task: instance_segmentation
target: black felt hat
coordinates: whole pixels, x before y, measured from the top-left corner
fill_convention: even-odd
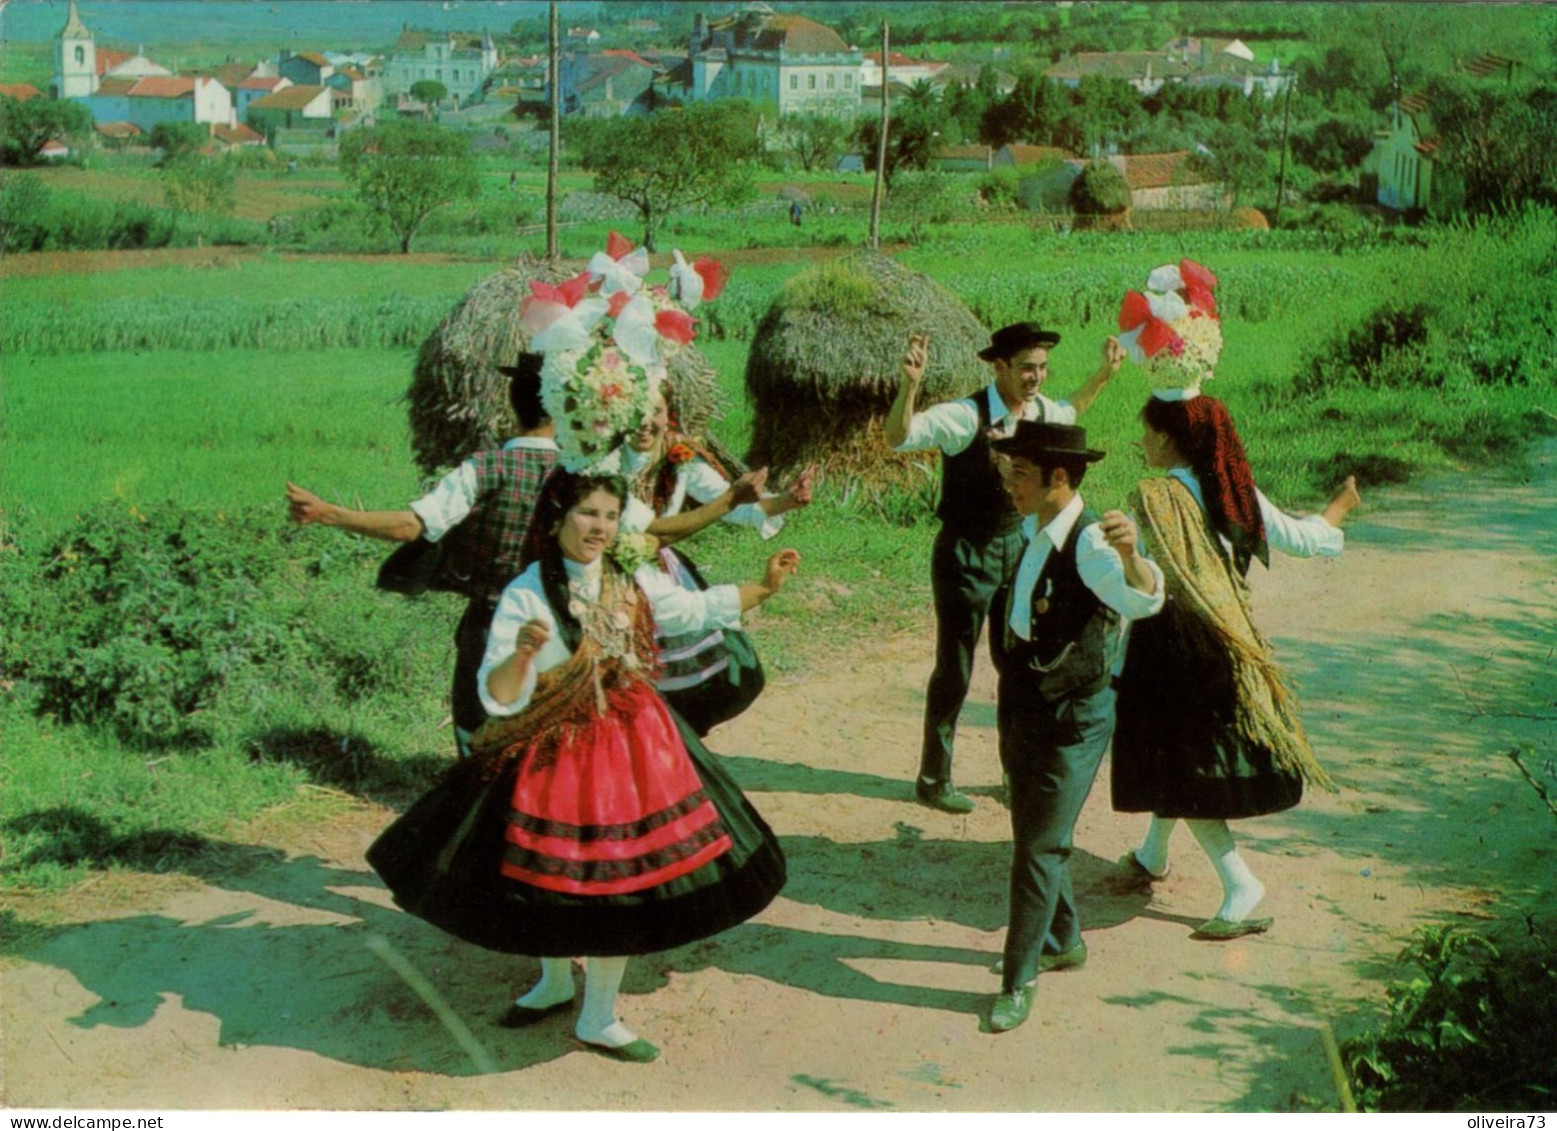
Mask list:
[[[1003,327],[992,334],[989,346],[978,352],[977,357],[986,361],[1009,358],[1024,350],[1035,347],[1052,348],[1060,342],[1059,333],[1045,329],[1036,322],[1020,322]]]
[[[1103,459],[1106,453],[1087,447],[1085,430],[1082,426],[1032,421],[1019,421],[1013,435],[992,441],[991,446],[1003,455],[1024,458],[1038,465],[1078,459],[1091,463]]]

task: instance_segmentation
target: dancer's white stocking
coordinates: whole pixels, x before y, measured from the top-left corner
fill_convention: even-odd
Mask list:
[[[1137,860],[1147,871],[1160,878],[1167,874],[1169,866],[1169,841],[1177,823],[1177,818],[1167,818],[1154,815],[1151,819],[1143,843],[1133,851]]]
[[[519,1006],[526,1009],[545,1009],[572,999],[575,991],[571,970],[571,958],[541,958],[541,977],[529,991],[516,1001]]]
[[[576,1036],[583,1041],[615,1048],[627,1045],[637,1039],[636,1034],[616,1020],[614,1011],[616,998],[629,958],[623,957],[591,957],[587,959],[584,1000],[575,1031]]]
[[[1265,889],[1241,859],[1225,820],[1189,819],[1186,823],[1214,866],[1224,890],[1224,899],[1215,917],[1232,922],[1238,922],[1249,917],[1265,893]]]

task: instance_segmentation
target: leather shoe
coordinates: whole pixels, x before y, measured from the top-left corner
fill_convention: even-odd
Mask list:
[[[1171,873],[1171,864],[1160,874],[1152,872],[1141,862],[1132,849],[1119,858],[1118,866],[1125,875],[1126,879],[1136,883],[1149,884],[1165,880]]]
[[[916,798],[920,804],[948,813],[965,814],[973,812],[976,806],[973,800],[959,791],[949,781],[932,785],[920,783],[916,786]]]
[[[1192,937],[1219,940],[1231,939],[1267,931],[1273,925],[1273,916],[1252,919],[1232,920],[1214,918],[1200,925],[1194,932]]]
[[[1037,969],[1040,973],[1078,968],[1086,964],[1088,952],[1084,941],[1079,941],[1076,945],[1061,952],[1047,953],[1041,954],[1038,960]],[[998,975],[1004,972],[1003,958],[996,960],[990,967],[990,972]]]
[[[659,1048],[650,1042],[641,1038],[637,1038],[625,1045],[617,1046],[608,1046],[579,1039],[578,1042],[584,1049],[612,1059],[630,1063],[648,1063],[654,1061],[660,1054]]]
[[[993,1032],[1004,1032],[1014,1029],[1026,1021],[1030,1013],[1035,995],[1035,986],[1027,985],[1012,991],[1003,991],[995,997],[989,1012],[988,1023],[989,1030]]]
[[[506,1028],[523,1028],[534,1024],[551,1015],[571,1007],[575,1002],[571,998],[542,1008],[525,1007],[512,1002],[503,1016],[499,1019],[498,1024]]]

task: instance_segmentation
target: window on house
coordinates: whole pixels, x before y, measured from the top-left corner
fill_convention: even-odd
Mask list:
[[[814,73],[807,76],[808,80],[808,89],[813,90],[817,89],[817,77]]]
[[[829,73],[826,77],[826,87],[829,91],[835,89],[836,83],[836,75]]]
[[[78,64],[84,64],[84,48],[78,45],[74,50],[75,62]]]
[[[798,90],[798,75],[791,74],[789,77],[789,89],[793,91]]]
[[[843,77],[843,85],[845,90],[852,89],[852,80],[853,76],[849,74],[845,74]]]

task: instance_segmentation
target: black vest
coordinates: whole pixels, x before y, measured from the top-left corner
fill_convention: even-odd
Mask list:
[[[1000,670],[1004,676],[1026,668],[1039,694],[1048,702],[1070,695],[1090,695],[1107,685],[1118,646],[1120,615],[1097,598],[1081,579],[1076,562],[1076,547],[1083,528],[1099,521],[1099,514],[1084,506],[1063,546],[1052,550],[1035,585],[1028,613],[1031,639],[1025,640],[1010,631],[1007,613],[1013,582],[1003,586],[991,610],[1001,617],[995,626]]]
[[[969,446],[955,456],[943,455],[941,497],[936,513],[944,525],[967,538],[982,540],[1017,529],[1021,520],[1004,488],[990,443],[992,422],[989,405],[990,390],[986,388],[970,398],[978,414],[978,430]],[[1039,401],[1039,420],[1043,418],[1042,405]]]

